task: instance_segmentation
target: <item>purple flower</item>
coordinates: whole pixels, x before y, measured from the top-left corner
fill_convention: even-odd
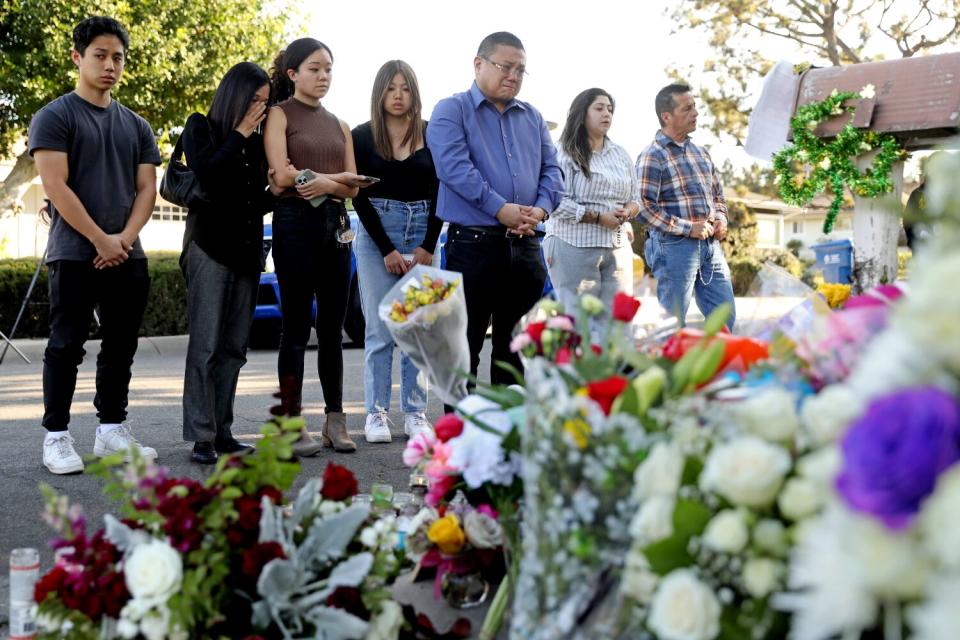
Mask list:
[[[891,529],[902,529],[908,526],[919,510],[924,499],[934,491],[939,474],[960,459],[960,407],[955,398],[941,389],[930,387],[904,390],[875,400],[859,420],[851,426],[843,440],[844,466],[836,481],[836,487],[849,506],[856,510],[873,515]]]

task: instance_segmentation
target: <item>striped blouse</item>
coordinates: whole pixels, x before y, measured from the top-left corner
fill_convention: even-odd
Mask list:
[[[564,174],[565,192],[562,200],[545,224],[547,236],[554,236],[576,247],[591,247],[614,248],[621,246],[627,241],[627,234],[622,225],[615,230],[608,229],[596,222],[582,222],[587,211],[603,213],[626,206],[629,202],[639,202],[638,184],[632,161],[625,149],[607,139],[601,151],[592,153],[590,162],[591,178],[587,178],[580,168],[562,148],[558,147],[558,160]]]

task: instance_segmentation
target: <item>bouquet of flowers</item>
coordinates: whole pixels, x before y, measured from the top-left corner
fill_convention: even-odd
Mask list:
[[[418,368],[428,376],[436,394],[448,404],[453,404],[466,395],[466,374],[470,369],[469,350],[466,337],[467,315],[460,274],[422,265],[416,265],[385,295],[379,306],[379,316],[388,328],[399,348],[411,358]]]
[[[802,640],[873,637],[942,640],[955,637],[958,621],[957,597],[960,592],[960,539],[954,520],[960,498],[960,325],[955,321],[960,313],[960,294],[943,284],[960,277],[960,258],[954,248],[960,239],[960,192],[955,179],[960,160],[948,153],[932,158],[926,195],[929,213],[938,225],[937,233],[917,256],[908,294],[889,309],[886,325],[866,347],[841,387],[858,400],[855,412],[839,427],[839,444],[832,449],[839,462],[831,478],[828,508],[804,528],[791,557],[788,580],[789,592],[779,597],[778,604],[792,613],[792,637]]]
[[[290,447],[300,428],[299,420],[273,420],[262,429],[263,436],[251,455],[223,457],[205,483],[170,476],[166,470],[136,458],[124,467],[120,456],[108,457],[90,470],[107,478],[106,493],[121,500],[119,516],[105,515],[105,527],[90,536],[80,508],[45,486],[48,522],[59,532],[57,565],[36,584],[35,596],[47,638],[179,638],[262,637],[385,638],[397,636],[400,608],[385,598],[384,586],[396,575],[401,558],[395,555],[396,537],[392,521],[371,522],[367,508],[348,504],[358,485],[349,470],[330,464],[321,479],[313,479],[303,488],[292,507],[284,506],[283,491],[289,488],[300,467],[290,460]],[[392,635],[371,635],[373,630],[394,629]]]
[[[606,620],[599,615],[599,626],[586,631],[583,621],[610,590],[631,544],[630,525],[639,506],[638,496],[623,479],[631,477],[655,441],[652,431],[658,426],[650,413],[669,399],[686,395],[715,378],[724,352],[724,344],[711,340],[723,325],[725,310],[707,320],[706,339],[673,361],[638,353],[626,328],[638,310],[639,301],[620,293],[615,300],[611,321],[602,344],[584,344],[590,319],[604,311],[601,302],[584,295],[576,322],[554,303],[541,303],[539,315],[514,341],[514,348],[532,359],[527,366],[526,427],[522,439],[524,489],[523,552],[511,633],[516,637],[556,638],[578,631],[588,637],[604,637]]]

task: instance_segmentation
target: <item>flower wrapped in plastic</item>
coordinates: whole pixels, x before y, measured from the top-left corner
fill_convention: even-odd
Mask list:
[[[467,314],[462,279],[459,273],[416,264],[385,296],[379,306],[379,316],[386,325],[397,345],[429,379],[435,393],[447,404],[454,404],[467,394],[466,376],[470,368],[470,356],[467,338]]]

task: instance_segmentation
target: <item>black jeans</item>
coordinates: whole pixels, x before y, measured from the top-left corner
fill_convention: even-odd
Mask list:
[[[126,419],[131,368],[136,350],[150,283],[146,259],[131,259],[115,267],[98,270],[88,261],[53,261],[48,266],[50,310],[50,335],[44,356],[43,385],[45,411],[42,425],[51,432],[67,430],[70,419],[70,410],[76,385],[77,369],[85,354],[83,346],[88,337],[95,306],[98,307],[102,340],[97,360],[95,408],[101,424],[121,423]]]
[[[508,384],[514,382],[513,376],[498,366],[497,362],[509,363],[522,373],[523,368],[518,354],[512,353],[510,347],[514,329],[521,317],[531,309],[541,297],[546,277],[546,270],[538,239],[533,237],[506,238],[503,230],[494,227],[484,230],[452,224],[449,228],[446,245],[446,269],[462,273],[468,318],[468,338],[471,360],[471,373],[476,375],[486,332],[492,321],[493,330],[490,379],[493,384]]]
[[[314,298],[316,297],[316,329],[318,340],[318,372],[326,406],[325,413],[342,412],[343,376],[342,333],[346,312],[350,280],[351,245],[338,243],[336,232],[346,211],[343,204],[327,201],[315,209],[302,199],[281,200],[273,214],[273,255],[280,293],[282,313],[282,329],[278,361],[278,376],[294,412],[298,414],[301,403],[305,353],[310,331]]]

